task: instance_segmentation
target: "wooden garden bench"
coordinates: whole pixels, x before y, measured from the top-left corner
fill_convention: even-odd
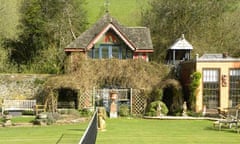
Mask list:
[[[2,114],[6,111],[35,111],[36,101],[37,100],[3,100],[2,109]]]

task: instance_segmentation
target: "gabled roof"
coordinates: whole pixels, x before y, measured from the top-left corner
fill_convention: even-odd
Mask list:
[[[176,40],[176,42],[168,49],[175,50],[192,50],[193,48],[193,47],[185,38],[183,34],[182,33],[182,37]]]
[[[153,48],[149,29],[145,27],[125,27],[119,24],[117,20],[116,20],[107,13],[97,22],[90,28],[84,32],[76,39],[67,46],[66,45],[65,51],[67,51],[67,49],[87,49],[92,48],[92,47],[100,38],[103,35],[109,30],[112,29],[125,43],[127,45],[132,49],[136,51],[146,50],[152,53],[153,49]]]

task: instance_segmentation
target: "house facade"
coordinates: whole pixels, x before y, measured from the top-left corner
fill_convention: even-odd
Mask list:
[[[107,12],[102,18],[91,27],[83,33],[77,38],[67,46],[66,45],[65,51],[70,58],[71,59],[75,59],[74,56],[78,53],[84,54],[86,57],[94,59],[108,59],[112,58],[121,59],[143,59],[148,62],[149,58],[149,54],[153,52],[153,48],[149,29],[145,27],[126,27],[122,25],[116,20],[112,17]]]
[[[199,88],[197,92],[196,99],[196,111],[201,112],[207,109],[222,109],[237,106],[240,102],[240,59],[230,57],[225,54],[206,54],[198,58],[198,54],[194,60],[182,62],[180,65],[181,69],[180,71],[181,79],[184,89],[188,89],[191,81],[190,77],[193,72],[200,72],[202,75]]]
[[[143,27],[127,27],[122,25],[108,13],[107,13],[102,17],[94,24],[68,45],[66,46],[64,50],[67,55],[67,58],[65,72],[68,72],[68,70],[74,70],[78,68],[74,66],[76,62],[80,62],[81,58],[100,60],[101,59],[117,59],[121,60],[134,59],[141,59],[145,61],[149,61],[149,56],[153,51],[153,47],[149,28]],[[77,99],[75,103],[79,103],[77,107],[79,108],[94,107],[94,103],[97,106],[104,106],[108,112],[109,111],[110,101],[110,94],[112,89],[108,89],[110,87],[106,86],[101,89],[86,90],[86,94],[82,92],[78,99]],[[118,105],[123,104],[121,103],[128,104],[131,109],[131,113],[141,113],[144,108],[144,104],[142,98],[141,90],[135,90],[128,88],[116,88],[114,89],[118,94]],[[77,95],[74,90],[72,93],[70,89],[63,89],[63,96],[57,96],[61,99],[62,104],[68,100],[74,101],[73,100]],[[73,98],[69,99],[65,96],[67,92],[71,93]],[[64,94],[64,90],[67,91]]]

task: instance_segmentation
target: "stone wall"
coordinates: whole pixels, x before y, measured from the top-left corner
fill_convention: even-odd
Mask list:
[[[51,76],[52,75],[42,74],[0,74],[0,104],[1,104],[3,99],[16,99],[20,100],[23,99],[36,99],[37,95],[40,93],[43,88],[43,85],[47,78]]]

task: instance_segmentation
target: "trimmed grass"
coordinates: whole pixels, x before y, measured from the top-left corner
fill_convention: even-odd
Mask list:
[[[35,116],[21,116],[17,117],[14,117],[11,119],[12,123],[28,123],[32,122],[35,118]]]
[[[78,143],[86,128],[88,123],[84,123],[66,125],[57,125],[43,126],[23,127],[8,127],[0,128],[0,143],[3,144],[50,144],[54,144],[62,137],[61,142],[60,140],[59,144],[64,143]]]
[[[233,129],[231,130],[225,129],[221,131],[213,128],[213,121],[203,120],[158,120],[136,119],[119,118],[117,119],[107,119],[106,123],[107,125],[106,131],[101,132],[100,130],[98,133],[97,140],[96,144],[160,144],[158,143],[165,144],[221,144],[229,144],[227,143],[235,144],[239,143],[240,139],[240,134],[237,134]],[[22,127],[10,127],[0,128],[0,143],[7,144],[43,144],[41,143],[50,144],[55,144],[62,136],[62,138],[59,144],[64,143],[78,143],[87,126],[88,122],[83,123],[74,124],[66,125],[56,125],[44,126]]]
[[[16,124],[19,123],[31,123],[35,118],[35,116],[19,116],[15,117],[12,117],[11,121],[14,125],[15,122]],[[3,119],[1,116],[0,121],[0,125],[2,121],[3,123]]]
[[[138,143],[145,144],[227,144],[231,143],[232,144],[236,144],[240,142],[240,134],[238,134],[233,130],[227,130],[219,131],[213,128],[212,121],[202,120],[157,120],[135,119],[108,119],[106,122],[107,126],[106,131],[98,133],[97,144],[140,144]]]

